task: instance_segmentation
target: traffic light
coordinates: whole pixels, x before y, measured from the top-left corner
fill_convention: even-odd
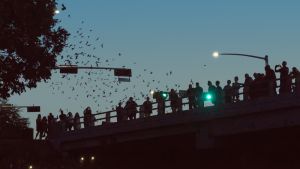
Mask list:
[[[203,93],[203,100],[206,101],[210,101],[210,102],[214,100],[214,95],[212,93],[206,92],[207,93]]]
[[[130,82],[130,78],[126,78],[120,77],[118,79],[119,82]]]
[[[28,106],[27,108],[27,112],[40,112],[40,106]]]
[[[160,94],[160,95],[163,100],[167,100],[169,96],[169,94],[170,93],[166,92],[161,91]]]
[[[150,92],[154,99],[157,99],[158,97],[158,96],[164,100],[167,100],[169,96],[169,93],[168,92],[160,91],[152,91]]]
[[[69,66],[65,66],[59,67],[60,71],[60,73],[65,74],[77,74],[78,72],[78,67],[76,66],[71,66],[73,65]]]
[[[132,75],[131,69],[127,69],[123,68],[121,69],[114,69],[114,75],[116,76],[120,76],[131,77]]]

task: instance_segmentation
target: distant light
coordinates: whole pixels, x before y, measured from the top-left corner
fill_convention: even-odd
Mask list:
[[[59,14],[60,12],[57,8],[54,12],[55,14]]]
[[[207,100],[211,100],[212,99],[212,95],[211,94],[207,94],[206,97]]]
[[[95,157],[93,156],[91,156],[91,160],[94,161],[95,159]]]
[[[163,100],[167,100],[169,95],[169,93],[167,92],[160,92],[161,97]]]
[[[220,56],[219,52],[215,51],[217,52],[213,52],[212,56],[215,58],[218,58]]]
[[[28,168],[30,169],[33,169],[33,166],[31,165],[30,164]]]
[[[84,157],[82,157],[81,156],[80,161],[84,161]]]
[[[206,92],[207,93],[203,93],[203,97],[204,101],[208,101],[210,102],[215,99],[214,98],[214,97],[212,93]]]
[[[151,90],[150,93],[152,95],[154,95],[155,91],[153,90]]]

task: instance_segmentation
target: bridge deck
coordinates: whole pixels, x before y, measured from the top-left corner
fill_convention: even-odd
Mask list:
[[[144,140],[152,138],[180,135],[191,133],[195,133],[197,137],[197,143],[202,147],[209,147],[213,145],[216,137],[222,137],[241,133],[266,130],[274,128],[282,128],[300,125],[300,97],[293,95],[287,95],[240,102],[239,103],[217,106],[207,107],[202,110],[198,109],[188,110],[176,113],[172,113],[159,116],[153,116],[148,118],[144,118],[116,123],[112,123],[99,126],[91,127],[75,131],[65,132],[58,137],[54,139],[56,143],[62,144],[65,149],[69,149],[83,147],[100,146],[106,144],[120,143],[137,140]]]

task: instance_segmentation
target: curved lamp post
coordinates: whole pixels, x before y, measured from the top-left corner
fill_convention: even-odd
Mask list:
[[[260,59],[265,61],[265,65],[269,65],[269,60],[268,55],[265,55],[265,57],[258,56],[245,54],[235,53],[225,53],[213,52],[212,56],[215,58],[218,58],[222,55],[226,55],[241,56],[253,58]]]

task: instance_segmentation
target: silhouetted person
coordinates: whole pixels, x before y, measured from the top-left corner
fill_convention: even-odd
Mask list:
[[[96,119],[94,114],[91,113],[91,117],[90,126],[95,126]]]
[[[48,127],[48,125],[47,121],[48,121],[46,116],[45,115],[42,119],[41,124],[41,129],[42,127],[41,132],[42,130],[41,134],[42,132],[42,137],[48,136],[47,135],[48,129],[47,131]]]
[[[267,84],[268,92],[268,96],[272,96],[276,95],[276,78],[275,71],[271,69],[272,68],[268,65],[266,65],[265,68],[265,79]]]
[[[74,121],[73,114],[70,112],[69,111],[67,118],[67,127],[68,131],[71,131],[73,127],[74,123]]]
[[[90,127],[91,126],[92,116],[92,112],[90,107],[87,107],[84,111],[83,115],[84,113],[84,127],[87,128],[85,127]]]
[[[165,101],[162,97],[160,92],[159,94],[156,95],[157,107],[158,115],[166,114],[165,113]]]
[[[122,103],[120,102],[116,108],[117,118],[117,122],[120,122],[124,120],[124,118],[125,112],[123,111],[125,111],[123,107],[122,108]]]
[[[251,99],[256,99],[257,97],[258,92],[257,91],[256,86],[257,88],[258,78],[258,73],[254,73],[253,75],[254,79],[253,80],[250,84],[249,89],[249,95]]]
[[[253,83],[254,84],[255,98],[259,98],[264,97],[268,95],[268,84],[265,78],[264,74],[258,73],[257,72],[256,77]]]
[[[193,109],[194,107],[195,109],[195,91],[190,83],[188,90],[187,91],[187,95],[189,103],[189,110]]]
[[[133,99],[133,97],[130,97],[128,101],[127,100],[125,108],[128,114],[129,119],[131,120],[136,119],[137,107],[138,105],[137,104]]]
[[[295,67],[293,67],[292,70],[291,74],[290,72],[290,77],[293,79],[295,79],[294,93],[298,95],[300,95],[300,74],[299,70]]]
[[[279,93],[282,94],[289,93],[291,89],[290,83],[289,72],[289,68],[287,67],[287,63],[288,62],[284,61],[282,62],[282,66],[280,65],[276,65],[275,68],[275,72],[279,72],[280,74],[280,86]]]
[[[47,119],[48,121],[48,135],[51,135],[53,131],[53,128],[55,124],[56,120],[51,112],[50,112]]]
[[[149,97],[147,97],[145,102],[142,104],[144,105],[142,105],[145,116],[146,117],[150,117],[152,113],[152,102],[151,102]]]
[[[242,85],[238,82],[239,80],[237,76],[235,76],[234,79],[234,83],[232,84],[233,92],[233,101],[236,102],[240,101],[239,96],[239,90],[241,86]]]
[[[233,95],[232,97],[233,90],[231,84],[231,80],[227,80],[227,84],[228,85],[224,86],[223,90],[224,94],[224,97],[225,103],[232,103],[232,99]]]
[[[139,105],[139,118],[144,118],[145,116],[144,108],[142,104],[140,107]]]
[[[246,101],[250,99],[250,88],[251,84],[253,81],[253,79],[248,75],[250,74],[245,74],[245,78],[243,86],[243,100]]]
[[[74,118],[74,130],[78,130],[81,129],[80,117],[78,112],[76,112]]]
[[[174,89],[171,89],[169,96],[170,96],[170,101],[172,112],[173,113],[177,112],[178,108],[178,96]]]
[[[42,137],[42,119],[41,114],[38,114],[36,121],[36,134],[35,139],[37,139],[38,135],[40,140]]]
[[[212,101],[211,101],[215,106],[216,102],[216,88],[212,83],[211,81],[208,81],[208,91],[212,96]]]
[[[66,113],[65,115],[62,109],[60,109],[60,113],[59,117],[61,126],[62,126],[62,130],[65,131],[66,129],[67,118]]]
[[[216,85],[216,105],[219,105],[223,103],[223,91],[221,87],[220,86],[220,81],[216,81],[215,83]]]
[[[49,113],[48,118],[48,124],[50,125],[51,123],[51,125],[55,123],[55,119],[52,113]]]
[[[198,84],[200,83],[196,82],[196,86],[194,90],[195,92],[195,100],[196,104],[195,102],[196,107],[201,109],[204,108],[204,101],[202,95],[203,97],[203,88]]]

